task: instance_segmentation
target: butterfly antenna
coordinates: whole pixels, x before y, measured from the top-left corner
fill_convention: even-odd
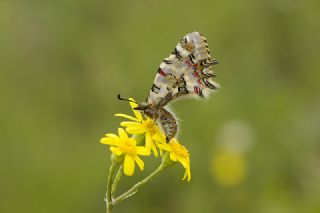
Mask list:
[[[122,98],[120,94],[118,94],[117,97],[120,101],[121,100],[135,103],[138,104],[136,102],[131,100]]]

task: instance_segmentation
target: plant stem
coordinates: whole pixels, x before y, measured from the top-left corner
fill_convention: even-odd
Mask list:
[[[114,180],[111,192],[111,197],[113,198],[115,194],[116,190],[122,176],[122,171],[123,165],[121,165],[118,169],[118,171]]]
[[[113,206],[111,194],[112,186],[112,180],[116,166],[116,163],[114,162],[113,161],[110,167],[108,177],[107,184],[106,201],[105,199],[106,203],[106,207],[107,211],[105,212],[110,213],[112,212],[112,208]]]
[[[154,177],[165,169],[167,165],[163,163],[155,170],[155,171],[145,178],[136,184],[127,191],[121,195],[117,198],[113,200],[112,205],[114,206],[116,205],[127,198],[134,194],[139,188],[140,187],[145,184],[152,180],[153,178]]]

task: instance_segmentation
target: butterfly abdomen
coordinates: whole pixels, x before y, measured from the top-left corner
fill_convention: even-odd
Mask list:
[[[178,128],[176,119],[173,114],[164,108],[161,108],[159,112],[160,113],[159,120],[160,124],[162,128],[165,133],[167,142],[170,141],[171,138],[174,138],[177,133]]]

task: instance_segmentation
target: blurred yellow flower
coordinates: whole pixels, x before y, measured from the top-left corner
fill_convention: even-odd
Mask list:
[[[145,142],[146,140],[145,146],[153,151],[154,154],[157,158],[158,154],[157,149],[155,144],[158,143],[165,143],[166,139],[165,140],[165,136],[163,133],[157,125],[155,121],[149,118],[143,119],[142,115],[139,111],[134,109],[138,106],[135,102],[129,102],[135,117],[130,116],[125,114],[115,114],[115,116],[123,117],[128,119],[132,121],[128,121],[122,122],[119,124],[124,127],[126,127],[126,131],[131,134],[145,134]],[[134,101],[131,97],[129,100]]]
[[[190,163],[190,159],[188,151],[184,146],[179,143],[177,139],[173,138],[172,138],[168,144],[162,143],[164,144],[158,144],[158,146],[159,148],[169,152],[170,160],[172,160],[174,162],[180,162],[185,169],[185,173],[183,179],[183,180],[187,179],[189,181],[191,180]]]
[[[123,164],[124,174],[128,176],[132,176],[134,174],[135,166],[135,161],[137,164],[141,171],[142,170],[144,169],[144,163],[138,155],[149,156],[150,154],[150,149],[144,148],[146,147],[136,146],[136,140],[133,138],[129,138],[126,132],[122,128],[118,128],[118,132],[119,136],[118,136],[114,134],[107,134],[99,141],[103,144],[105,144],[110,145],[110,149],[114,155],[119,156],[124,156],[124,160]]]
[[[239,153],[230,151],[222,151],[213,156],[212,161],[212,172],[215,178],[219,184],[226,186],[235,186],[241,183],[244,179],[246,175],[246,163],[245,159],[243,155]]]

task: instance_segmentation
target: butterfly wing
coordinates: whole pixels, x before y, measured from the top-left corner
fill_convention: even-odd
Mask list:
[[[151,89],[147,98],[147,103],[152,106],[159,106],[161,107],[165,105],[170,101],[179,97],[186,97],[191,96],[205,98],[209,96],[209,92],[218,88],[218,84],[210,79],[215,76],[210,68],[218,62],[214,59],[211,59],[206,39],[199,32],[192,32],[183,37],[177,45],[169,57],[163,60],[163,61],[160,65],[159,69]]]

